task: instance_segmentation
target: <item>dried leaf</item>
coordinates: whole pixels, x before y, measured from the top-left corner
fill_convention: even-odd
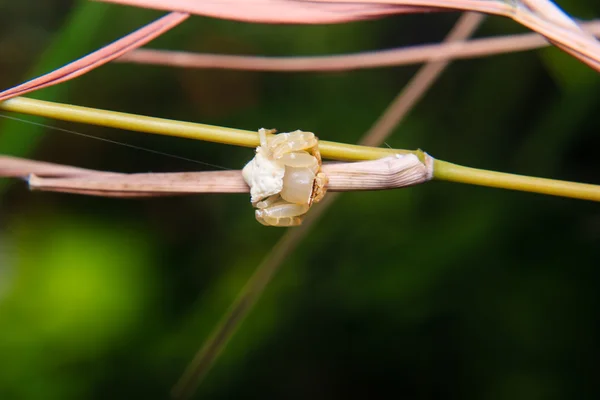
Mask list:
[[[27,178],[30,189],[39,190],[113,197],[141,197],[178,195],[204,193],[246,193],[250,190],[239,170],[167,173],[143,173],[125,174],[92,170],[7,156],[0,156],[0,177]],[[408,186],[426,182],[432,178],[432,160],[428,155],[424,164],[414,153],[401,156],[393,156],[375,160],[350,163],[323,163],[323,172],[329,177],[328,190],[333,191],[381,190]]]
[[[600,43],[592,36],[582,30],[576,22],[549,0],[518,0],[514,1],[490,0],[355,0],[311,0],[317,3],[346,3],[371,5],[384,3],[388,4],[437,7],[445,7],[485,13],[507,17],[544,36],[564,51],[572,55],[600,72]]]
[[[225,0],[209,1],[187,0],[95,0],[105,2],[154,9],[176,11],[217,18],[259,23],[312,24],[338,23],[355,21],[395,14],[435,11],[436,7],[411,6],[387,4],[323,4],[305,1],[289,0]]]
[[[600,72],[600,43],[592,36],[583,31],[572,19],[549,0],[526,0],[514,1],[492,0],[313,0],[309,1],[299,0],[217,0],[208,2],[192,0],[95,0],[141,7],[183,11],[195,14],[251,22],[276,23],[302,23],[311,24],[345,22],[402,13],[411,13],[435,10],[449,9],[479,12],[507,17],[547,37],[552,43]]]

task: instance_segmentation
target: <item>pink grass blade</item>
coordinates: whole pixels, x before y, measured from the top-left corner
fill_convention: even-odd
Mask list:
[[[512,17],[516,21],[529,28],[545,36],[552,43],[564,51],[577,58],[596,70],[600,72],[600,43],[591,35],[580,28],[574,21],[570,20],[573,24],[566,23],[564,19],[559,22],[554,22],[557,18],[554,12],[546,18],[544,14],[539,15],[531,9],[524,7],[518,7]]]
[[[521,4],[537,15],[543,16],[547,21],[573,29],[580,29],[578,25],[561,9],[556,4],[551,1],[545,0],[521,0]]]
[[[413,6],[446,7],[491,14],[510,18],[524,26],[548,38],[551,42],[596,70],[600,72],[600,43],[592,36],[583,31],[571,18],[559,9],[550,0],[517,0],[513,1],[489,0],[360,0],[311,0],[318,3],[329,3],[376,4],[391,4]]]
[[[296,0],[218,0],[209,2],[190,0],[95,0],[142,7],[183,11],[201,15],[252,22],[273,23],[304,23],[311,24],[349,22],[362,19],[380,17],[393,14],[419,12],[437,10],[460,10],[484,13],[507,17],[547,37],[552,43],[600,72],[600,43],[590,35],[581,30],[573,20],[549,0],[523,0],[519,1],[487,0],[314,0],[310,1]]]
[[[91,170],[0,155],[0,177],[28,178],[30,189],[39,190],[101,195],[111,197],[158,195],[174,195],[208,193],[248,193],[249,189],[240,170],[161,173],[140,173],[126,174]],[[323,163],[322,172],[328,177],[327,190],[331,192],[347,191],[384,190],[415,185],[431,180],[433,159],[423,155],[426,161],[421,161],[414,153],[404,157],[393,156],[375,160],[347,163]]]
[[[38,190],[64,191],[93,192],[100,193],[104,196],[112,196],[116,193],[145,193],[169,195],[208,193],[248,193],[249,189],[239,170],[230,170],[228,171],[208,171],[196,172],[162,173],[107,174],[100,173],[64,178],[46,178],[35,176],[30,177],[29,182],[31,188]]]
[[[0,102],[30,92],[75,78],[91,70],[109,62],[126,53],[145,44],[176,26],[185,20],[190,15],[183,13],[174,12],[167,15],[96,51],[49,73],[4,91],[0,93]]]
[[[128,174],[93,170],[65,165],[0,155],[0,177],[27,179],[31,189],[37,190],[97,195],[107,197],[144,197],[162,195],[175,195],[205,193],[248,193],[249,189],[239,170],[171,173],[140,173]]]
[[[348,22],[373,18],[394,14],[435,11],[436,7],[409,6],[386,4],[322,4],[304,1],[292,0],[217,0],[210,1],[188,0],[94,0],[99,1],[152,9],[176,11],[217,18],[259,23],[315,24],[336,23]]]

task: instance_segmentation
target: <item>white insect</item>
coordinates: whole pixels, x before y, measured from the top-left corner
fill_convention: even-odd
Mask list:
[[[256,155],[242,170],[243,177],[250,188],[252,206],[258,208],[255,212],[256,219],[265,226],[296,226],[301,224],[303,218],[313,203],[319,202],[325,194],[327,181],[327,177],[320,171],[321,165],[321,158],[318,148],[318,138],[312,133],[298,130],[269,137],[267,135],[275,132],[275,130],[259,129],[260,145],[256,150]]]

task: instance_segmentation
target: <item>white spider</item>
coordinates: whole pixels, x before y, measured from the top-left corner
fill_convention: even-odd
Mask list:
[[[259,129],[260,145],[256,150],[256,156],[243,168],[242,173],[244,179],[251,189],[251,202],[257,209],[255,213],[257,220],[264,225],[271,226],[295,226],[300,225],[304,216],[312,204],[321,200],[326,192],[327,177],[320,171],[321,159],[318,147],[318,140],[313,133],[297,130],[293,132],[283,133],[269,137],[266,135],[275,132],[275,130]]]

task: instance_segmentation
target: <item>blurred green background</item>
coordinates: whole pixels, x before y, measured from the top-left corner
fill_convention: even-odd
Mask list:
[[[198,391],[197,398],[315,398],[381,397],[386,393],[409,399],[589,399],[599,396],[597,339],[600,333],[600,207],[595,203],[448,183],[434,183],[396,191],[344,194],[287,261]],[[165,398],[187,364],[257,266],[284,231],[258,225],[246,195],[212,195],[144,200],[109,199],[28,191],[23,182],[0,180],[0,399]],[[440,159],[480,168],[600,184],[599,134],[600,82],[598,75],[556,49],[455,62],[386,143],[397,148],[421,148]],[[315,131],[323,139],[355,143],[416,71],[417,66],[334,73],[258,73],[110,64],[68,83],[34,93],[33,97],[101,108],[252,130],[264,127]],[[152,43],[150,47],[236,54],[287,55],[334,54],[440,41],[458,18],[457,13],[397,17],[342,25],[314,26],[256,25],[195,17]],[[0,0],[0,88],[4,89],[69,62],[163,15],[157,12],[82,1],[52,0]],[[209,167],[0,118],[0,153],[91,168],[126,172],[199,170]],[[241,168],[253,155],[249,149],[51,121],[45,123],[231,168]],[[560,1],[568,11],[581,18],[600,17],[600,4],[595,0]],[[476,36],[525,31],[510,20],[488,18]]]

